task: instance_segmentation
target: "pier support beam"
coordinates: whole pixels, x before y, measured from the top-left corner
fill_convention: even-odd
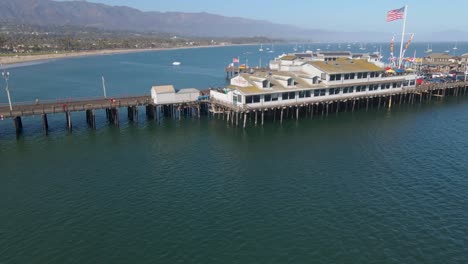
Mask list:
[[[280,124],[282,124],[283,118],[283,112],[284,108],[282,108],[281,111],[280,120]]]
[[[248,113],[244,113],[243,128],[246,128],[247,114]]]
[[[138,122],[138,107],[136,106],[129,106],[128,108],[127,106],[128,118],[131,123],[132,122]]]
[[[112,119],[111,124],[112,122],[115,126],[119,127],[119,120],[118,109],[116,108],[112,108],[111,110],[110,108],[111,116],[111,121]]]
[[[88,126],[89,127],[95,129],[96,127],[95,114],[94,110],[90,109],[86,110],[86,119]],[[106,112],[108,115],[107,111]]]
[[[66,113],[65,111],[66,119],[66,126],[68,131],[71,132],[72,132],[72,125],[71,114],[68,110]]]
[[[147,105],[146,108],[146,115],[148,119],[154,120],[155,116],[155,106],[153,105]]]
[[[264,112],[262,109],[261,122],[262,127],[264,124]]]
[[[42,124],[44,132],[47,137],[49,130],[49,128],[47,114],[43,113],[42,116]]]
[[[21,135],[23,130],[22,120],[20,116],[18,116],[14,118],[13,121],[15,128],[16,135],[17,137]]]

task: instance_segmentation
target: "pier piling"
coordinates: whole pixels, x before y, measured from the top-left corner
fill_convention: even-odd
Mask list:
[[[66,126],[68,131],[71,132],[72,132],[72,125],[71,114],[68,110],[66,113],[65,111],[66,121]]]
[[[22,120],[20,116],[18,116],[14,118],[13,121],[15,128],[16,135],[17,137],[22,134],[23,129]]]
[[[47,114],[43,113],[42,116],[42,124],[45,135],[48,135],[49,129]]]

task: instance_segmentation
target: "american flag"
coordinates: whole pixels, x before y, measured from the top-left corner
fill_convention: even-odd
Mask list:
[[[386,21],[389,22],[391,22],[399,19],[403,19],[404,17],[405,11],[405,7],[401,7],[403,8],[392,10],[391,10],[387,13],[387,17]]]

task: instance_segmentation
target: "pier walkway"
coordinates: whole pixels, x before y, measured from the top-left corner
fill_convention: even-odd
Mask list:
[[[105,98],[70,99],[50,101],[26,102],[13,105],[13,109],[11,112],[8,104],[0,104],[0,117],[7,118],[22,116],[30,116],[44,114],[72,112],[80,111],[105,109],[114,108],[138,106],[147,105],[152,103],[151,96],[131,96],[127,97]]]
[[[72,131],[71,112],[85,112],[87,125],[91,128],[96,128],[95,110],[105,110],[108,123],[119,126],[119,109],[127,108],[129,122],[138,122],[138,112],[140,106],[146,106],[146,115],[148,119],[159,119],[167,116],[179,119],[183,116],[192,117],[200,117],[202,113],[219,117],[226,120],[233,125],[246,127],[248,121],[255,124],[259,123],[263,125],[265,117],[282,122],[287,117],[298,119],[300,116],[311,117],[318,115],[324,116],[333,112],[354,111],[361,108],[390,108],[394,105],[420,103],[433,99],[440,100],[447,96],[462,96],[467,94],[468,82],[454,82],[438,84],[427,84],[419,85],[415,88],[410,88],[396,91],[386,90],[379,93],[361,93],[341,95],[333,99],[329,98],[312,97],[305,100],[282,102],[272,105],[258,106],[254,107],[247,105],[236,106],[208,98],[209,90],[201,91],[201,96],[198,101],[182,102],[160,105],[155,104],[150,95],[132,96],[125,97],[57,100],[53,101],[41,101],[25,103],[15,103],[10,111],[9,104],[0,104],[0,119],[12,119],[15,127],[17,136],[22,133],[23,127],[21,118],[27,116],[41,116],[43,129],[47,136],[50,127],[47,120],[47,114],[65,114],[67,130]]]

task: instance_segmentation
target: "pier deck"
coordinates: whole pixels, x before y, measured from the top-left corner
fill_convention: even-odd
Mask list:
[[[13,110],[11,112],[8,104],[0,104],[0,117],[7,118],[21,116],[30,116],[44,114],[59,113],[74,112],[78,111],[95,110],[114,108],[137,106],[152,104],[151,96],[147,96],[142,96],[117,97],[113,98],[99,98],[67,100],[46,101],[30,102],[15,104],[13,106]]]
[[[138,123],[138,106],[146,106],[146,116],[150,119],[159,120],[167,115],[180,120],[182,116],[193,117],[200,117],[201,113],[220,117],[233,125],[246,127],[248,120],[255,119],[254,124],[260,123],[263,125],[265,117],[282,122],[284,118],[291,117],[297,119],[301,116],[327,115],[332,112],[354,111],[360,108],[390,108],[394,105],[400,105],[406,103],[412,104],[416,102],[422,103],[422,101],[441,100],[446,96],[465,96],[468,88],[468,82],[454,82],[439,84],[426,84],[402,90],[388,90],[378,93],[361,93],[341,95],[334,98],[328,98],[314,97],[300,100],[284,102],[280,101],[273,105],[258,106],[254,107],[247,105],[236,105],[207,98],[196,101],[171,103],[157,106],[149,95],[121,97],[47,101],[27,103],[15,103],[11,112],[8,104],[0,104],[0,119],[12,118],[18,136],[22,133],[23,127],[21,118],[27,116],[41,116],[43,129],[47,136],[49,129],[47,114],[65,113],[66,127],[71,132],[73,127],[71,119],[71,112],[85,112],[87,125],[92,128],[96,128],[95,110],[106,110],[106,116],[109,123],[119,127],[119,108],[127,108],[129,121]],[[209,91],[202,91],[202,94],[207,95]]]

